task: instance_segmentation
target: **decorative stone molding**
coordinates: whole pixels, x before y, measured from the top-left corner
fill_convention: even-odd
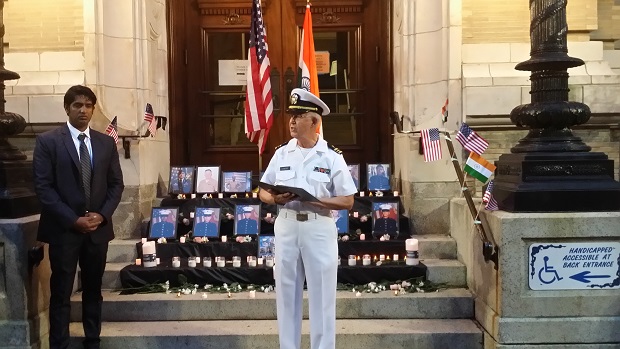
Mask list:
[[[226,25],[236,25],[243,24],[245,21],[239,14],[235,13],[230,13],[224,17],[223,23]]]
[[[331,13],[332,15],[336,13],[361,13],[362,9],[363,1],[361,0],[315,0],[311,2],[311,12],[321,14],[325,17],[325,14]],[[307,4],[306,0],[296,0],[295,3],[298,13],[302,14],[305,12],[306,4]],[[324,22],[327,23],[335,23],[333,22]]]
[[[341,18],[337,16],[332,12],[323,12],[321,17],[317,20],[321,23],[328,23],[330,24],[339,22]]]
[[[228,1],[220,0],[198,0],[198,6],[202,15],[223,15],[227,16],[232,14],[241,15],[251,15],[252,7],[252,1],[247,0],[243,1],[239,0],[232,0]],[[262,0],[261,4],[263,9],[268,8],[269,0]],[[243,22],[233,23],[235,24],[239,24]],[[232,23],[224,23],[227,24],[234,24]]]

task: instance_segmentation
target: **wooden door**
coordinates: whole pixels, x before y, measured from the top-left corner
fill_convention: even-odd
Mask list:
[[[231,83],[222,73],[233,73],[229,68],[225,71],[220,68],[226,61],[246,59],[252,0],[188,0],[168,2],[169,25],[171,165],[221,165],[224,171],[253,171],[256,175],[260,165],[256,145],[249,142],[244,133],[244,85]],[[312,2],[315,49],[323,59],[323,73],[319,75],[319,86],[321,97],[329,106],[333,113],[323,119],[325,139],[343,150],[348,163],[360,163],[363,169],[366,163],[392,162],[392,139],[388,116],[392,106],[392,88],[389,26],[389,1],[377,0],[316,0]],[[274,100],[274,121],[263,158],[261,169],[265,168],[272,156],[274,147],[290,139],[286,109],[290,89],[298,86],[297,79],[299,48],[306,0],[262,0],[272,72],[271,78]]]

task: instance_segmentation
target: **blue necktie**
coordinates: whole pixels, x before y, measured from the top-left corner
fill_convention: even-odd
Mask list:
[[[79,150],[81,170],[82,179],[82,183],[84,190],[86,202],[86,209],[90,209],[91,180],[92,172],[90,155],[87,147],[85,141],[86,135],[82,132],[78,137],[80,143]]]

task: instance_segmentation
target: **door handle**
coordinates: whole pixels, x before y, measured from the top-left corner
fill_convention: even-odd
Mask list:
[[[280,97],[279,99],[280,93],[280,73],[276,67],[271,68],[270,76],[272,99],[274,111],[275,114],[279,113],[280,107]]]
[[[286,94],[287,101],[294,87],[295,75],[295,74],[292,68],[291,67],[287,67],[287,69],[284,75],[285,79],[287,96]]]

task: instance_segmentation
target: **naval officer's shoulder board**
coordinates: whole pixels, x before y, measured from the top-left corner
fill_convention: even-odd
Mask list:
[[[282,147],[283,147],[288,144],[288,140],[287,142],[285,142],[277,146],[276,146],[274,150],[277,150],[281,148]]]
[[[328,143],[327,145],[329,149],[330,149],[340,155],[342,155],[343,151],[338,148],[333,145]]]

